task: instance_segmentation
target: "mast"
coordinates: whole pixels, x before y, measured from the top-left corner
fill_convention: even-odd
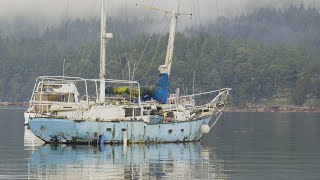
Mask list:
[[[99,76],[100,82],[100,91],[99,102],[102,103],[105,101],[105,81],[106,77],[105,70],[106,52],[106,13],[105,4],[105,0],[101,0],[101,22],[100,41],[100,72]]]
[[[174,44],[176,31],[177,23],[178,16],[183,15],[193,15],[191,14],[181,13],[179,12],[180,4],[180,0],[177,0],[177,4],[174,10],[173,11],[169,11],[162,9],[154,7],[146,6],[141,6],[143,7],[171,14],[171,20],[169,36],[166,55],[165,64],[160,66],[159,68],[160,74],[156,82],[156,87],[152,95],[145,98],[147,100],[151,99],[151,98],[163,104],[167,103],[169,88],[170,81],[169,79],[171,68],[173,57]]]
[[[168,43],[167,47],[167,51],[166,55],[165,64],[160,66],[159,68],[160,74],[165,73],[169,75],[170,75],[171,67],[173,56],[174,44],[176,31],[177,23],[178,16],[180,15],[179,13],[180,1],[178,0],[176,7],[172,12],[171,19],[170,29]]]

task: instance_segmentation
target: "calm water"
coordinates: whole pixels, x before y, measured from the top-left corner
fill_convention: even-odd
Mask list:
[[[57,146],[43,145],[42,142],[32,136],[29,131],[24,129],[23,110],[6,110],[0,109],[0,179],[136,179],[320,179],[320,144],[318,138],[320,134],[320,113],[226,113],[213,131],[200,143],[144,145],[135,145],[126,147],[120,146],[91,146],[83,145],[71,146],[63,145]]]

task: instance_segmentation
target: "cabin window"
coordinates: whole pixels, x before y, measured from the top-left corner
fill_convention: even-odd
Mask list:
[[[143,115],[149,115],[149,111],[143,111]]]
[[[73,93],[69,94],[68,95],[68,102],[75,102],[75,98]]]
[[[167,117],[174,118],[174,113],[172,112],[168,112],[167,115]]]
[[[181,129],[181,132],[184,132],[184,129]]]
[[[171,129],[168,131],[170,135],[172,133],[172,129]]]
[[[123,133],[125,130],[126,132],[126,128],[122,128]]]
[[[133,113],[133,108],[125,108],[125,117],[131,117]]]
[[[34,100],[38,101],[42,100],[40,101],[58,102],[75,102],[74,94],[36,94],[34,98]]]
[[[135,116],[140,116],[141,114],[141,108],[135,108]]]
[[[143,107],[144,110],[151,110],[151,107]]]
[[[111,131],[111,128],[107,128],[106,131]]]
[[[150,111],[150,115],[157,115],[158,114],[158,110],[154,109]]]

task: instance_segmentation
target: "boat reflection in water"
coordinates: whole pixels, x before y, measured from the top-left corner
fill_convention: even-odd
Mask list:
[[[28,162],[28,179],[41,179],[45,178],[54,179],[76,179],[80,178],[89,179],[139,179],[162,178],[207,179],[218,179],[225,178],[224,171],[223,162],[218,160],[212,150],[199,143],[173,144],[155,144],[141,145],[137,144],[125,146],[119,145],[104,145],[100,146],[76,145],[67,145],[63,144],[54,146],[49,144],[39,147],[31,153]]]
[[[38,148],[40,146],[44,145],[44,141],[43,141],[35,136],[27,127],[28,126],[25,126],[24,133],[24,144],[25,150],[34,150]]]

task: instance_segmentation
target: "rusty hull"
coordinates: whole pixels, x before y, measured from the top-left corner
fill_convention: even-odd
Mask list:
[[[146,123],[141,120],[137,120],[114,122],[79,121],[65,119],[45,118],[34,118],[29,120],[29,126],[34,135],[48,143],[91,143],[99,141],[99,138],[104,139],[104,143],[122,143],[124,131],[126,131],[128,143],[154,143],[177,142],[183,142],[196,141],[201,139],[203,135],[200,130],[201,125],[208,124],[212,117],[204,117],[190,121],[166,123],[155,124],[151,125]]]

